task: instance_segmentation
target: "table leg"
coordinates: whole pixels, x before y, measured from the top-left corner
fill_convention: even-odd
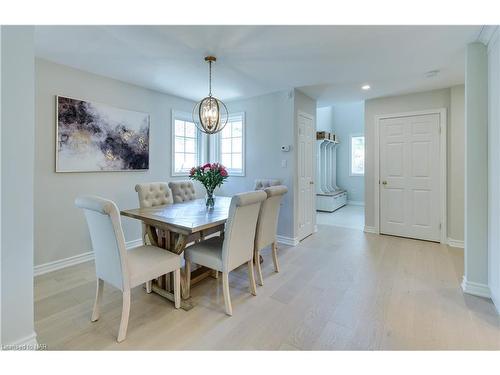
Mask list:
[[[158,235],[155,227],[148,225],[146,225],[146,230],[147,236],[148,236],[152,246],[159,246],[158,239]]]
[[[177,238],[174,245],[173,241],[170,242],[170,251],[176,254],[181,254],[184,250],[187,243],[187,238],[189,237],[183,234],[178,234]]]
[[[152,286],[151,290],[155,293],[175,303],[174,293],[168,291],[163,288],[159,287],[157,284],[153,283]],[[187,300],[182,300],[181,298],[181,307],[184,311],[188,311],[192,309],[195,306],[191,301]],[[181,285],[181,289],[182,291],[182,287]]]

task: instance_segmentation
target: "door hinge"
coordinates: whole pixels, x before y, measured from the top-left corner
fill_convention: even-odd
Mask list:
[[[442,229],[442,225],[443,224],[439,223],[439,229]]]
[[[439,123],[438,127],[438,131],[440,135],[441,133],[441,126]]]

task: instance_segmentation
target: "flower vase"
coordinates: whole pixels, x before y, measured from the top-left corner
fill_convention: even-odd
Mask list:
[[[207,209],[211,209],[214,207],[215,203],[215,197],[213,191],[211,191],[207,190],[207,193],[205,199]]]

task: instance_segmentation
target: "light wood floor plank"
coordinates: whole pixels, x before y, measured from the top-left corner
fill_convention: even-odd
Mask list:
[[[192,288],[192,300],[196,306],[191,311],[175,310],[172,303],[154,294],[146,294],[141,286],[132,291],[131,316],[126,340],[119,345],[116,340],[121,311],[121,293],[105,284],[100,320],[94,323],[90,322],[95,286],[94,264],[90,262],[40,276],[35,279],[35,323],[39,344],[47,344],[49,350],[244,350],[366,350],[379,349],[402,350],[459,349],[500,349],[500,318],[490,300],[463,294],[460,284],[463,273],[463,251],[434,243],[365,233],[358,230],[321,225],[318,232],[306,239],[297,247],[279,246],[280,273],[275,273],[269,248],[263,251],[265,285],[257,288],[257,296],[250,295],[246,265],[232,272],[229,279],[233,311],[232,318],[225,315],[221,279],[208,278]]]

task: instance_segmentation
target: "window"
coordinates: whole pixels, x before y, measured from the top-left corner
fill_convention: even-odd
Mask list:
[[[229,114],[228,122],[224,128],[219,134],[216,144],[216,153],[218,161],[224,165],[228,170],[230,176],[245,176],[245,159],[244,155],[245,151],[245,134],[244,113]]]
[[[173,116],[172,141],[173,156],[172,169],[172,175],[174,176],[187,175],[191,168],[200,164],[200,133],[191,118],[191,114],[187,113],[174,111]]]
[[[364,176],[364,165],[365,153],[364,142],[365,140],[364,135],[351,135],[350,140],[350,176]]]

